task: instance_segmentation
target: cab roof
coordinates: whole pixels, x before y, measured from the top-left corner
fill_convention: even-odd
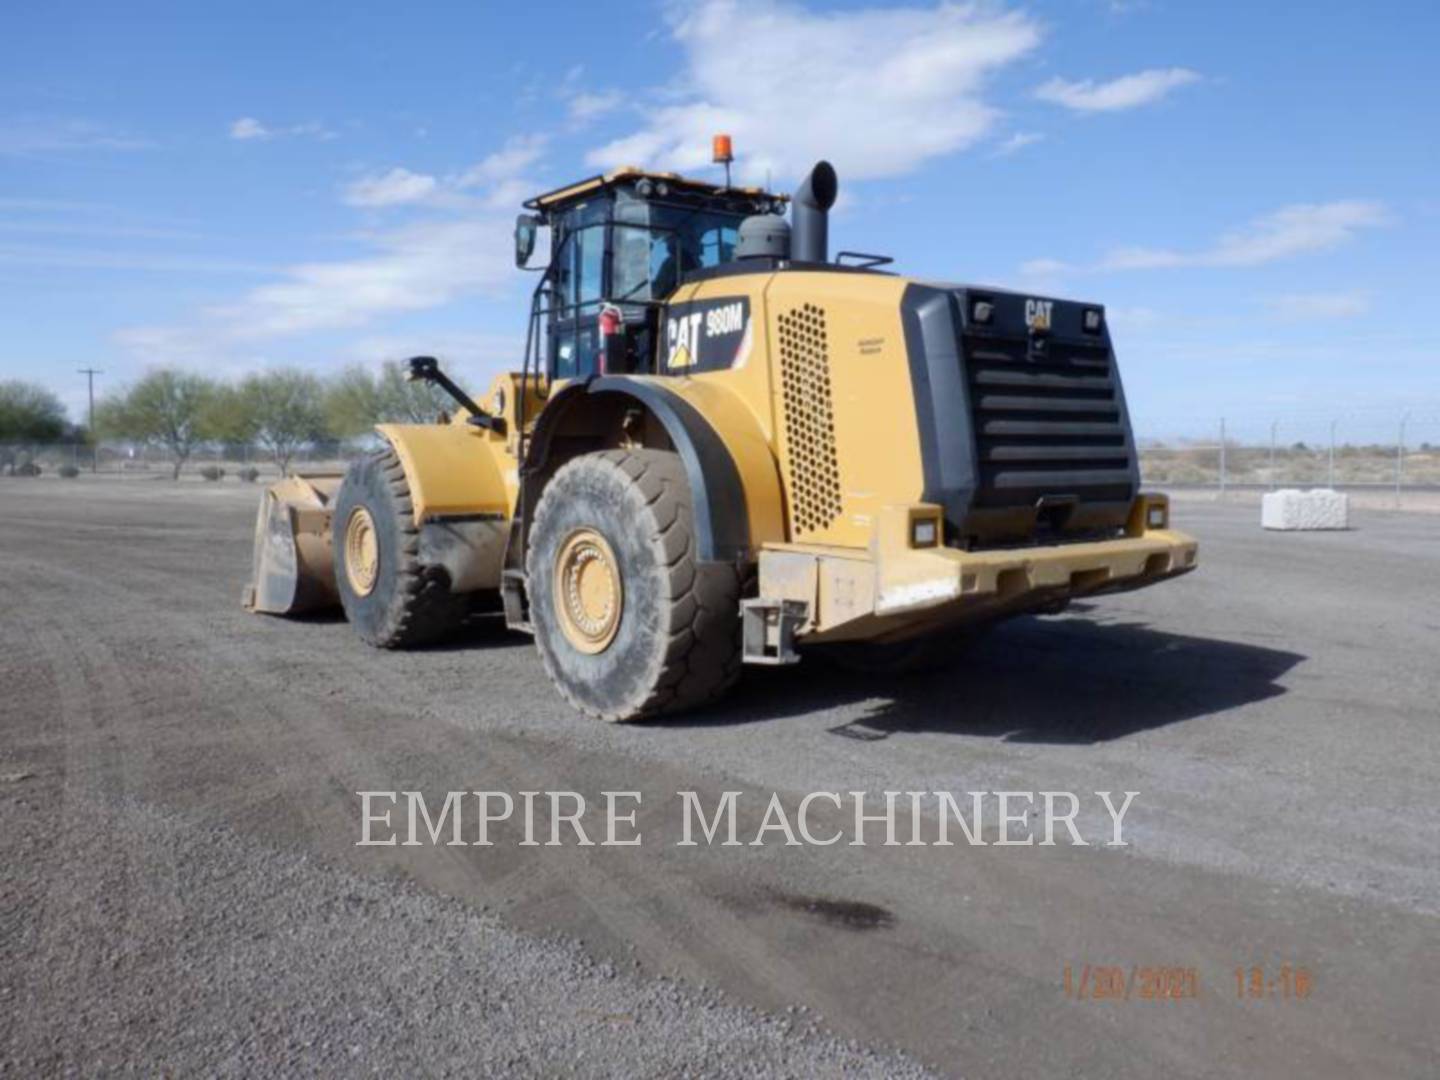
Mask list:
[[[635,166],[623,166],[609,172],[535,196],[523,205],[529,210],[549,209],[600,189],[627,181],[646,179],[665,183],[677,188],[704,195],[732,195],[788,201],[788,196],[770,193],[759,187],[733,186],[729,187],[682,176],[672,172],[651,171]]]

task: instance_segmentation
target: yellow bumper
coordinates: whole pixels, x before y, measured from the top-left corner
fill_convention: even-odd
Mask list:
[[[883,563],[873,607],[877,615],[894,615],[970,598],[994,604],[1028,594],[1061,592],[1071,597],[1136,587],[1194,569],[1198,544],[1184,533],[1167,529],[1150,531],[1140,537],[1022,549],[963,552],[950,549],[916,552]]]
[[[909,531],[914,511],[897,512],[894,522],[882,521],[871,550],[795,545],[767,545],[760,557],[760,595],[806,602],[810,614],[800,634],[812,640],[897,639],[952,625],[987,621],[1029,611],[1054,609],[1075,598],[1139,588],[1189,572],[1197,566],[1197,541],[1168,526],[1168,505],[1163,496],[1141,496],[1126,536],[1100,541],[975,551],[942,547],[910,548]],[[1164,526],[1150,527],[1151,512]]]

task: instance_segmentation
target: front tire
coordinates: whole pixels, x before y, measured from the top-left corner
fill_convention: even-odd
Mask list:
[[[419,561],[419,529],[414,522],[412,501],[402,465],[392,448],[369,455],[350,467],[337,495],[331,526],[335,582],[346,616],[363,641],[380,648],[401,649],[435,643],[459,627],[470,610],[469,597],[451,593],[448,575],[442,568]]]
[[[735,565],[698,562],[689,486],[677,453],[653,450],[617,450],[580,456],[563,465],[545,487],[535,511],[526,561],[530,614],[540,655],[550,678],[577,711],[606,721],[624,721],[697,707],[718,698],[738,679],[740,665],[739,611],[740,575]]]

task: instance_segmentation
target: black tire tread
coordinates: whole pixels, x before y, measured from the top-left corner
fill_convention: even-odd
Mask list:
[[[663,654],[659,670],[643,699],[624,709],[599,713],[574,696],[545,647],[539,650],[548,675],[571,705],[583,713],[609,721],[633,720],[697,708],[715,701],[733,686],[741,674],[739,606],[743,567],[698,561],[689,484],[677,453],[647,449],[618,449],[579,456],[558,469],[552,484],[569,470],[611,468],[625,474],[647,513],[636,524],[648,530],[647,540],[656,551],[657,562],[666,568],[667,588]],[[549,507],[542,493],[532,528],[532,535],[543,529]],[[527,576],[538,571],[527,555]]]
[[[396,583],[377,635],[364,637],[369,643],[381,648],[400,650],[433,644],[452,633],[464,620],[469,611],[469,597],[451,593],[448,575],[443,568],[423,563],[419,560],[420,538],[413,517],[413,503],[403,466],[392,447],[372,452],[369,459],[379,471],[388,487],[399,543]],[[380,506],[370,505],[372,514],[382,510]],[[336,520],[335,527],[342,531],[345,524]],[[343,543],[341,536],[336,536],[335,544]]]

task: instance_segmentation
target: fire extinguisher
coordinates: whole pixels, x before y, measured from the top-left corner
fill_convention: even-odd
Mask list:
[[[623,346],[622,332],[623,326],[623,314],[619,308],[611,303],[601,307],[598,317],[599,349],[598,354],[598,369],[601,374],[606,374],[618,365],[620,358],[620,351]]]

